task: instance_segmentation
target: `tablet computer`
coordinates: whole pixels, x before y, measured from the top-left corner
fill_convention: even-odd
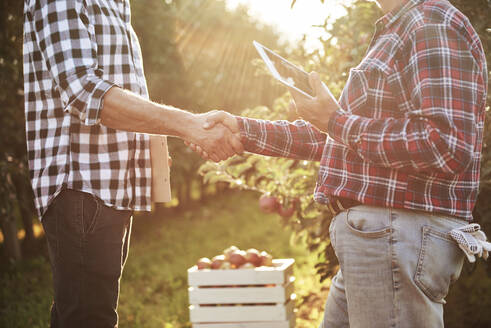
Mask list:
[[[315,97],[315,92],[311,87],[309,81],[309,74],[300,68],[285,59],[271,50],[256,41],[252,41],[259,54],[265,63],[268,69],[273,76],[275,78],[280,82],[311,99]]]

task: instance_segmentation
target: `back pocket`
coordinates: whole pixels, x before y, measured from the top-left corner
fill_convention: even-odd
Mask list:
[[[434,302],[445,304],[444,298],[447,296],[450,285],[459,278],[463,264],[464,259],[464,255],[454,241],[449,237],[447,233],[439,231],[429,226],[423,226],[422,231],[422,245],[414,279],[418,287]]]

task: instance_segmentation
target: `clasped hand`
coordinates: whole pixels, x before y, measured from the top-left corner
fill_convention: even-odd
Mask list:
[[[218,162],[225,160],[237,154],[242,154],[244,150],[243,146],[240,140],[240,131],[236,119],[230,114],[220,111],[211,111],[207,113],[194,115],[195,121],[193,122],[194,128],[190,129],[191,132],[188,138],[185,139],[185,144],[198,153],[206,160],[211,160]]]
[[[218,130],[217,132],[221,133],[223,138],[230,134],[231,139],[223,141],[222,147],[214,148],[207,148],[202,144],[191,141],[184,142],[194,151],[200,154],[203,159],[218,162],[226,159],[236,154],[240,154],[244,151],[243,146],[240,141],[240,131],[236,117],[229,113],[215,110],[204,114],[199,114],[204,121],[201,128],[210,131]],[[293,99],[290,104],[291,108],[296,110],[297,114],[304,120],[309,122],[321,131],[327,131],[327,127],[331,114],[340,108],[337,102],[321,81],[318,73],[312,72],[309,76],[309,81],[315,93],[315,98],[309,98],[301,94],[293,89],[289,89]]]

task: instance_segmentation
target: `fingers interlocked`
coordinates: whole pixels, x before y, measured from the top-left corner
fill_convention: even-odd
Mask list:
[[[200,155],[203,159],[218,162],[225,160],[237,154],[242,154],[244,150],[243,146],[240,140],[240,133],[236,118],[231,114],[221,111],[216,111],[216,110],[204,114],[200,114],[199,117],[202,123],[201,130],[202,128],[203,136],[200,141],[196,142],[185,141],[185,144]]]

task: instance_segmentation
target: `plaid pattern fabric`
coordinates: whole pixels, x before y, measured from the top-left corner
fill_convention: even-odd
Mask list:
[[[118,209],[151,210],[151,167],[148,135],[118,131],[99,124],[99,113],[102,107],[104,94],[115,85],[148,98],[138,40],[130,24],[130,12],[129,1],[81,0],[24,0],[24,80],[27,145],[30,173],[38,212],[40,219],[51,202],[63,187],[88,192],[100,198],[108,205]]]
[[[480,40],[466,17],[445,0],[410,0],[377,20],[375,33],[365,57],[357,67],[352,69],[339,101],[341,109],[330,117],[327,134],[321,133],[304,120],[291,123],[284,121],[272,122],[248,119],[239,120],[245,147],[248,151],[268,155],[320,161],[321,165],[314,197],[319,202],[328,204],[328,195],[334,195],[357,200],[368,205],[437,212],[471,220],[478,190],[487,85],[486,61]]]

